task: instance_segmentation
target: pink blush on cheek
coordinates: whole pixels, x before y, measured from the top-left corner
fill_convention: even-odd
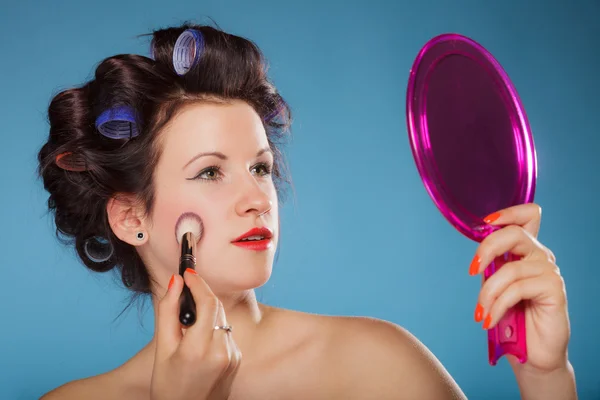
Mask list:
[[[177,205],[162,207],[166,211],[159,216],[155,216],[156,227],[163,231],[160,235],[169,240],[174,239],[176,244],[179,246],[179,241],[176,235],[177,223],[180,217],[185,213],[191,212],[199,216],[201,215],[195,208],[199,207],[183,207],[179,204]]]

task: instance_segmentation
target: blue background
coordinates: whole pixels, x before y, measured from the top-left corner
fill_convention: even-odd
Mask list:
[[[225,30],[254,40],[271,62],[271,76],[295,112],[294,138],[287,150],[296,192],[282,210],[283,242],[272,280],[258,292],[260,300],[272,305],[326,314],[367,315],[390,320],[409,329],[435,353],[471,399],[518,398],[518,389],[505,358],[494,368],[487,364],[486,333],[472,320],[480,279],[468,276],[468,267],[477,245],[456,232],[435,208],[419,180],[409,148],[404,115],[406,82],[411,64],[421,46],[434,35],[451,31],[468,35],[486,46],[507,70],[525,104],[537,145],[539,170],[536,201],[545,209],[540,240],[555,252],[567,285],[572,332],[569,357],[574,365],[581,399],[600,399],[598,363],[600,352],[600,270],[597,264],[599,171],[600,80],[598,76],[600,26],[597,22],[600,8],[598,1],[501,1],[338,2],[332,1],[107,1],[86,3],[77,1],[3,3],[0,14],[0,104],[2,145],[0,149],[0,263],[2,270],[0,297],[0,399],[32,399],[68,381],[104,372],[126,361],[152,337],[153,324],[151,308],[132,309],[120,319],[113,321],[126,303],[126,293],[115,286],[110,275],[93,275],[77,262],[73,250],[61,247],[53,235],[54,226],[45,209],[46,194],[35,177],[36,153],[47,136],[46,110],[52,94],[87,80],[100,60],[116,53],[147,54],[148,42],[135,35],[186,20],[209,23],[211,17]]]

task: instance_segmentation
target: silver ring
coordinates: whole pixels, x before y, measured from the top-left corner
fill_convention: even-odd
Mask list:
[[[224,326],[215,326],[214,329],[216,330],[220,330],[218,329],[224,330],[228,332],[231,332],[232,330],[232,326],[228,325]]]

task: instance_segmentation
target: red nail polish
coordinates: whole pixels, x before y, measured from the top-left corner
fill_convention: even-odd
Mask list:
[[[492,223],[498,219],[501,215],[499,212],[496,212],[489,215],[484,218],[484,222],[488,223],[488,224]]]
[[[476,322],[480,322],[483,318],[483,307],[478,303],[476,307],[475,313],[475,317],[474,318]]]
[[[170,290],[172,286],[173,285],[175,280],[175,276],[173,274],[169,282],[168,286],[168,290]]]
[[[489,328],[491,321],[491,316],[492,315],[488,314],[485,320],[482,328],[487,330]]]
[[[187,268],[186,271],[187,272],[194,275],[197,275],[197,273],[194,269],[190,268]]]
[[[472,275],[472,276],[477,274],[480,264],[480,258],[476,255],[472,261],[470,265],[469,274]]]

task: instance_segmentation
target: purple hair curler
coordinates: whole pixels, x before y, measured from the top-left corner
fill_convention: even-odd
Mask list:
[[[268,123],[269,122],[275,118],[280,115],[284,108],[283,104],[279,101],[278,103],[274,105],[270,112],[264,117],[264,121]]]
[[[537,164],[533,138],[525,112],[518,95],[507,74],[491,54],[479,44],[469,38],[456,34],[442,34],[428,41],[418,54],[411,70],[407,90],[407,120],[409,139],[416,166],[428,193],[439,210],[454,228],[470,239],[479,242],[499,228],[486,224],[483,219],[490,214],[504,208],[533,201],[537,174]],[[494,328],[488,330],[488,356],[490,365],[496,365],[500,357],[509,354],[514,356],[523,364],[527,359],[525,320],[523,301],[510,308]],[[495,259],[484,271],[484,280],[488,278],[506,263],[518,258],[508,253]]]
[[[173,65],[175,70],[178,75],[185,75],[191,68],[197,64],[204,49],[204,40],[202,35],[199,31],[192,29],[187,29],[179,36],[175,44],[173,52]]]
[[[132,108],[127,106],[119,106],[104,111],[96,120],[96,127],[103,136],[113,139],[130,139],[139,135],[139,131],[137,125],[134,112]]]

